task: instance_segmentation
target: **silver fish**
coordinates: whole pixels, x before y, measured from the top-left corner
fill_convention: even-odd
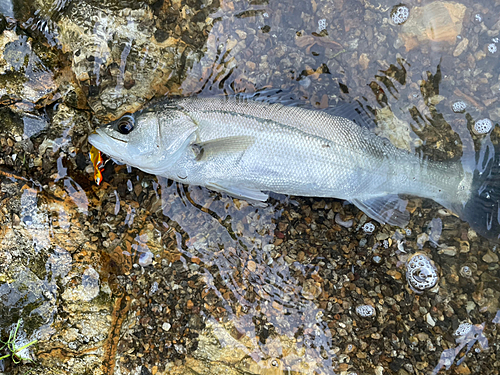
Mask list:
[[[187,184],[199,185],[255,202],[265,202],[269,191],[299,196],[332,197],[350,201],[372,218],[380,222],[405,227],[409,218],[405,202],[398,195],[412,195],[431,199],[452,210],[471,223],[480,222],[476,227],[491,235],[492,228],[486,228],[488,220],[500,228],[497,216],[493,217],[499,205],[475,190],[485,183],[483,178],[476,177],[478,170],[464,168],[461,162],[443,162],[427,160],[394,146],[388,141],[377,136],[369,130],[344,117],[335,116],[325,112],[234,96],[224,97],[171,99],[158,103],[99,128],[89,136],[89,142],[110,157],[144,171]],[[485,159],[492,164],[494,158],[491,153]],[[478,207],[486,207],[485,212],[476,213]]]

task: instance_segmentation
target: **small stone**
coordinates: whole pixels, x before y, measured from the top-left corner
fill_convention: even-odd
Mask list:
[[[163,322],[162,329],[165,331],[169,331],[171,327],[171,324],[170,324],[166,322],[164,324]]]
[[[256,69],[256,65],[255,63],[251,61],[247,61],[246,64],[246,65],[250,70],[254,71]]]
[[[488,250],[488,251],[482,258],[484,262],[489,263],[496,263],[500,260],[499,259],[498,255],[494,253],[490,250]]]
[[[438,251],[439,254],[441,254],[449,256],[454,256],[457,254],[457,250],[456,247],[452,246],[448,246],[444,248],[443,248]]]
[[[245,31],[241,30],[236,30],[236,34],[237,34],[239,38],[243,40],[246,39],[247,35],[247,33]]]
[[[339,213],[335,217],[335,221],[337,224],[342,226],[346,228],[350,228],[353,224],[353,220],[352,219],[343,221]]]
[[[427,313],[426,316],[426,322],[432,327],[436,326],[435,325],[435,322],[431,315],[429,314],[431,313]]]
[[[389,234],[387,233],[381,232],[376,235],[376,239],[379,241],[382,241],[387,239],[388,237],[389,239]]]
[[[417,236],[417,243],[420,248],[422,248],[424,245],[429,239],[429,235],[426,233],[422,233]]]
[[[256,263],[254,261],[250,261],[247,263],[247,267],[251,272],[255,272],[256,270]]]
[[[370,61],[368,57],[368,54],[364,53],[362,53],[359,58],[359,64],[363,70],[366,70],[368,68]]]
[[[458,44],[453,53],[453,56],[456,57],[461,55],[467,48],[469,41],[467,38],[463,38],[461,42]]]

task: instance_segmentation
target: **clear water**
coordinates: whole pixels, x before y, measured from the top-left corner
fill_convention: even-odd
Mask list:
[[[349,203],[330,199],[272,196],[267,207],[256,207],[197,186],[185,186],[108,162],[101,187],[94,185],[86,137],[93,126],[139,108],[153,96],[232,93],[282,87],[319,110],[340,100],[361,102],[378,122],[375,131],[398,146],[434,159],[460,158],[467,163],[486,138],[473,132],[474,121],[489,117],[495,126],[488,139],[498,143],[500,76],[498,51],[491,52],[500,33],[500,4],[492,1],[452,3],[406,3],[411,17],[400,26],[390,20],[395,1],[272,1],[196,2],[81,1],[47,2],[4,1],[0,4],[2,39],[0,74],[0,142],[3,162],[0,168],[0,326],[3,340],[19,317],[23,319],[23,338],[41,340],[34,353],[39,360],[33,371],[55,368],[67,373],[148,373],[329,374],[494,373],[498,370],[499,268],[497,247],[469,229],[468,225],[433,202],[411,197],[412,220],[406,229],[378,225]],[[406,260],[417,251],[425,254],[436,267],[440,279],[433,288],[417,295],[405,280]],[[362,305],[374,306],[374,316],[362,316],[355,311]],[[465,102],[465,112],[454,111],[454,102]],[[7,371],[19,368],[5,359]]]

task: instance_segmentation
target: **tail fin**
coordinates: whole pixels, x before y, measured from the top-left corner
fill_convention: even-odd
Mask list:
[[[493,145],[490,139],[486,138],[477,156],[477,160],[473,175],[470,198],[462,209],[462,218],[470,224],[471,228],[484,237],[496,242],[500,242],[500,145]]]

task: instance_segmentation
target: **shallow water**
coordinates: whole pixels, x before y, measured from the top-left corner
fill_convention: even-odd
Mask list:
[[[500,85],[499,51],[491,52],[500,33],[500,3],[405,2],[411,17],[399,26],[390,19],[395,2],[335,1],[133,2],[121,1],[5,2],[1,4],[0,117],[0,208],[0,324],[3,340],[20,317],[24,338],[40,340],[32,351],[38,362],[21,367],[5,359],[2,364],[10,373],[45,373],[50,369],[64,373],[275,374],[370,374],[495,373],[499,367],[500,278],[497,248],[435,202],[411,197],[411,223],[404,229],[379,225],[346,201],[273,195],[265,209],[196,186],[185,186],[108,162],[101,186],[95,186],[86,137],[95,125],[138,109],[150,99],[167,94],[219,94],[281,87],[318,109],[343,101],[359,101],[378,122],[374,131],[397,145],[434,159],[462,158],[465,164],[488,137],[497,144],[498,126],[487,136],[472,133],[475,120],[489,118],[497,126]],[[408,258],[419,251],[431,260],[423,271],[407,270]],[[422,292],[407,283],[413,274],[425,281],[436,272],[438,282]],[[467,105],[465,113],[454,113],[452,105],[459,100]]]

